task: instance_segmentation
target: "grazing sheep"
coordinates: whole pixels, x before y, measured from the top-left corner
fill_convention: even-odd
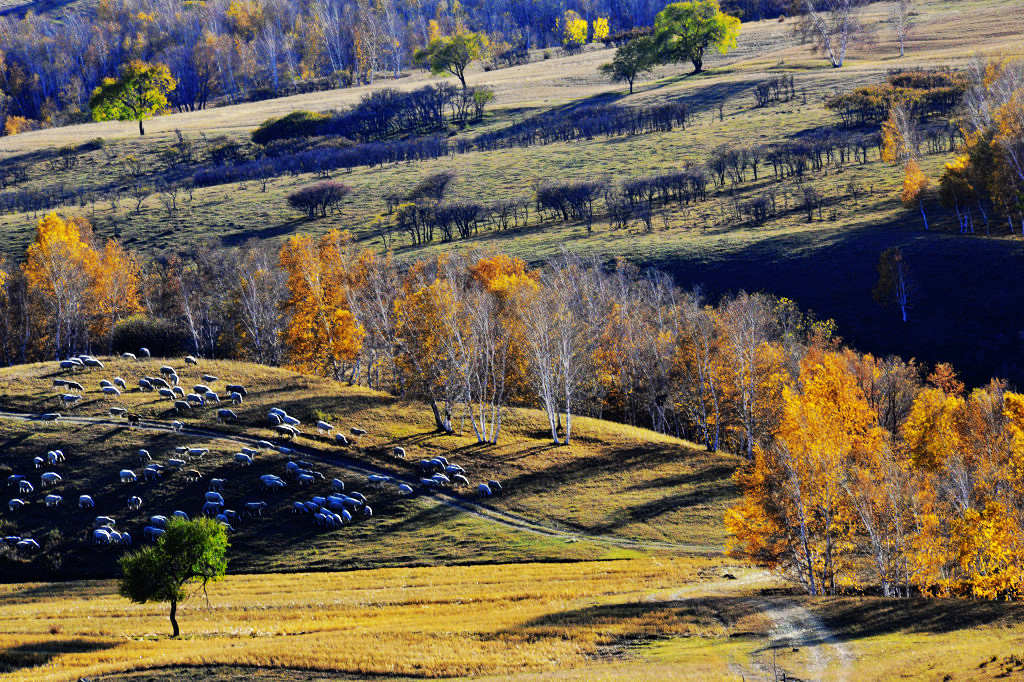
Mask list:
[[[202,406],[205,405],[205,401],[203,397],[194,393],[190,393],[186,396],[186,400],[191,403]]]
[[[183,511],[177,510],[172,513],[173,517],[181,519],[185,521],[189,520],[188,514]]]
[[[121,354],[121,357],[125,359],[136,360],[138,359],[135,353],[125,352]]]
[[[99,528],[105,526],[111,527],[116,526],[116,520],[111,517],[107,516],[98,516],[94,518],[93,528]]]
[[[259,440],[258,442],[257,440],[257,445],[261,448],[265,449],[269,449],[273,448],[273,446],[269,441],[263,440]]]
[[[60,361],[59,366],[61,370],[69,371],[73,371],[81,367],[82,367],[82,363],[76,359],[74,360],[66,360]]]
[[[34,469],[38,469],[42,468],[45,464],[44,458],[40,456],[37,456],[33,458]]]
[[[40,545],[35,539],[23,539],[16,544],[16,549],[23,552],[34,552],[40,550]]]
[[[132,470],[126,469],[122,469],[119,474],[120,479],[121,483],[135,483],[137,480],[137,476]]]
[[[143,471],[144,479],[147,481],[158,481],[162,473],[163,467],[158,464],[150,464],[149,466],[145,467]]]
[[[284,437],[289,438],[294,438],[301,433],[293,426],[285,424],[279,424],[274,427],[277,432]]]
[[[84,365],[89,367],[104,368],[104,364],[99,360],[92,357],[88,357],[81,360]]]
[[[331,480],[331,488],[335,491],[342,492],[346,489],[343,481],[336,478]]]
[[[168,388],[160,388],[158,391],[159,396],[172,400],[174,400],[175,396],[174,392]]]
[[[397,487],[399,494],[404,496],[413,495],[413,488],[407,484],[401,482]]]
[[[179,383],[179,378],[177,374],[172,374],[167,377],[170,382],[176,387]]]
[[[91,536],[91,540],[94,545],[106,545],[111,544],[111,533],[105,529],[93,529]]]
[[[60,396],[60,399],[65,406],[69,407],[73,407],[75,403],[81,400],[81,396],[73,394],[64,394]]]
[[[273,407],[268,410],[268,415],[276,415],[283,418],[287,413],[281,408]]]
[[[122,417],[127,414],[127,410],[125,408],[117,407],[110,407],[108,410],[108,415],[112,417]]]
[[[335,435],[335,440],[339,445],[344,446],[348,446],[349,442],[346,436],[340,432]]]
[[[161,375],[166,376],[172,375],[176,373],[175,369],[173,367],[166,365],[160,367],[160,371]]]
[[[113,386],[112,382],[108,380],[104,379],[99,382],[99,386],[102,388],[105,388]]]
[[[462,474],[456,474],[451,477],[453,485],[460,487],[468,487],[470,484],[469,480]]]
[[[321,420],[317,421],[316,425],[318,432],[323,433],[330,433],[334,427],[330,424]]]
[[[209,400],[219,404],[221,402],[219,396],[216,392],[208,391],[202,395],[207,400]]]
[[[95,507],[95,503],[92,497],[84,494],[79,496],[78,505],[79,509],[91,509]]]
[[[186,464],[185,460],[174,458],[167,459],[166,468],[174,470],[179,470],[183,468]]]
[[[212,391],[208,386],[203,384],[197,384],[193,386],[193,392],[200,394],[204,394]]]
[[[150,383],[156,387],[157,386],[164,388],[169,389],[171,388],[170,384],[161,377],[147,377]]]
[[[143,530],[144,538],[155,542],[159,537],[165,533],[164,529],[151,526],[145,526]]]
[[[73,391],[84,392],[84,387],[80,383],[72,381],[68,381],[64,384],[66,388]]]
[[[201,459],[210,453],[208,448],[187,448],[185,451],[188,456],[197,459]]]
[[[225,391],[232,393],[237,393],[243,397],[247,397],[247,392],[245,388],[240,385],[229,384],[225,386]]]
[[[107,386],[102,388],[102,392],[107,395],[120,396],[121,394],[120,390],[113,386]]]
[[[366,504],[367,501],[364,495],[359,492],[350,492],[349,497],[357,500],[361,504]]]
[[[393,455],[402,459],[406,459],[406,452],[404,448],[396,445],[393,449]]]
[[[147,358],[151,357],[151,354],[148,348],[144,347],[140,347],[138,355]]]
[[[366,435],[367,431],[361,428],[355,427],[351,427],[350,430],[351,435],[359,437]]]
[[[119,377],[115,377],[113,380],[113,384],[117,387],[123,391],[127,390],[125,382],[123,378]]]
[[[255,457],[260,454],[260,451],[257,449],[246,447],[241,447],[239,452]]]
[[[55,421],[61,418],[61,413],[44,413],[39,416],[39,420],[48,421]]]
[[[184,359],[185,363],[189,365],[196,365],[199,363],[198,362],[197,358],[191,355],[187,355]]]
[[[476,487],[477,494],[481,497],[488,497],[492,495],[492,492],[489,486],[485,483],[481,483]]]
[[[495,480],[488,480],[487,483],[488,487],[492,490],[493,493],[497,493],[502,492],[503,489],[501,484]]]
[[[173,421],[172,424],[172,429],[177,432],[178,432],[182,431],[184,427],[184,423],[180,421]]]
[[[458,474],[465,474],[465,470],[461,466],[448,464],[445,468],[444,473],[450,476]]]
[[[152,382],[145,378],[141,378],[138,383],[140,391],[147,392],[155,390]]]
[[[53,380],[53,385],[55,388],[58,387],[64,387],[68,383],[67,380],[58,378]]]
[[[41,475],[41,486],[45,488],[47,487],[51,487],[58,484],[62,481],[62,477],[57,472],[46,472]]]
[[[205,516],[214,516],[222,511],[223,507],[223,504],[209,501],[202,505],[201,513]]]
[[[299,473],[296,478],[298,485],[302,486],[311,485],[315,481],[315,477],[310,474],[303,473]]]
[[[64,454],[61,450],[54,450],[52,451],[48,451],[46,457],[48,463],[54,465],[66,462],[66,458]]]
[[[439,483],[435,480],[431,478],[420,478],[419,482],[422,487],[429,489],[435,489],[439,487]]]
[[[10,512],[14,512],[18,511],[27,505],[27,502],[21,499],[17,498],[12,498],[8,503],[8,508]]]
[[[234,457],[234,462],[242,467],[247,467],[253,465],[253,459],[251,456],[240,453],[236,453]]]
[[[218,379],[216,376],[208,374],[202,374],[201,379],[205,382],[210,383],[214,383],[218,381]]]
[[[129,511],[138,511],[141,509],[143,502],[141,498],[137,496],[133,496],[128,499],[127,504]]]
[[[360,513],[363,518],[371,518],[373,513],[372,509],[369,505],[365,505],[361,508]]]
[[[436,481],[437,481],[439,485],[444,486],[451,485],[451,480],[445,475],[440,473],[436,473],[431,478]]]
[[[187,482],[197,482],[201,479],[202,475],[199,471],[194,469],[191,469],[184,472],[184,477]]]
[[[174,409],[178,412],[187,411],[191,411],[191,405],[185,401],[179,400],[174,401]]]
[[[275,475],[267,474],[259,477],[264,488],[271,490],[277,490],[286,487],[286,482]]]
[[[166,528],[168,520],[165,516],[161,515],[155,515],[150,517],[149,524],[157,528]]]
[[[368,484],[375,487],[381,487],[387,484],[391,480],[391,476],[380,475],[376,474],[372,474],[368,476]]]
[[[142,420],[142,416],[136,413],[126,413],[125,416],[129,424],[130,428],[135,428],[133,427],[139,426]]]
[[[140,464],[144,465],[152,462],[152,457],[148,450],[144,449],[139,449],[137,452],[137,456]]]
[[[230,399],[232,404],[239,405],[243,403],[243,398],[241,394],[233,391],[230,395]]]
[[[265,501],[256,501],[254,502],[248,502],[244,505],[246,513],[250,516],[255,516],[261,518],[268,505]]]
[[[221,478],[212,478],[209,483],[208,489],[211,491],[218,491],[222,492],[225,484],[225,479]]]
[[[7,487],[11,487],[17,485],[20,481],[25,480],[25,476],[20,474],[10,474],[7,479]]]
[[[219,423],[230,422],[237,422],[238,420],[237,414],[232,409],[222,408],[217,410],[217,420]]]
[[[204,493],[204,501],[209,502],[216,502],[224,505],[224,499],[221,493],[214,491],[208,491]]]

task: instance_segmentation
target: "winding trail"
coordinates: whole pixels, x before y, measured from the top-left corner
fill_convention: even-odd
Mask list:
[[[626,549],[649,550],[664,550],[702,554],[722,554],[722,548],[714,545],[690,544],[595,535],[564,530],[543,524],[511,512],[499,510],[464,497],[443,491],[418,492],[417,497],[430,499],[478,518],[500,524],[513,529],[570,541],[583,541]],[[188,425],[176,431],[171,423],[155,420],[143,420],[131,428],[160,433],[180,434],[211,441],[217,441],[255,448],[260,440],[267,440],[277,446],[287,447],[295,454],[340,468],[350,473],[365,476],[372,474],[385,474],[397,481],[419,488],[419,479],[356,460],[343,454],[327,454],[321,450],[291,443],[284,444],[277,441]],[[109,418],[63,415],[57,419],[45,420],[39,414],[0,411],[0,419],[25,422],[60,423],[90,426],[128,427],[126,421]]]
[[[854,679],[851,665],[854,657],[846,646],[838,640],[819,617],[793,601],[784,599],[751,598],[750,603],[768,617],[774,624],[768,643],[757,653],[769,652],[774,649],[795,648],[808,653],[808,671],[814,680],[832,679],[841,680]],[[762,663],[761,667],[767,672],[773,672]]]

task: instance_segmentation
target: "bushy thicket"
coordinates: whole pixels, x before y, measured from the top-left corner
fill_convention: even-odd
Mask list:
[[[826,106],[836,112],[840,117],[844,126],[876,125],[887,119],[893,105],[901,105],[915,118],[924,121],[937,117],[950,115],[961,102],[967,86],[966,78],[961,74],[948,71],[902,71],[889,74],[886,84],[859,87],[850,92],[840,94],[827,100]]]
[[[189,350],[189,338],[182,327],[168,320],[144,315],[135,315],[115,322],[112,333],[112,351],[116,353],[127,352],[137,353],[139,348],[148,348],[154,357],[173,357]]]
[[[351,187],[339,182],[327,180],[302,188],[291,193],[287,198],[289,205],[306,213],[309,218],[314,218],[318,216],[326,217],[329,211],[342,202],[352,191]]]

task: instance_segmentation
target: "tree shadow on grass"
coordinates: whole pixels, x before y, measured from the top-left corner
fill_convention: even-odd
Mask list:
[[[45,665],[58,656],[66,654],[86,653],[117,647],[117,642],[99,642],[80,639],[64,639],[62,640],[37,642],[10,647],[0,652],[0,672],[8,673],[17,671],[24,668],[35,667]]]

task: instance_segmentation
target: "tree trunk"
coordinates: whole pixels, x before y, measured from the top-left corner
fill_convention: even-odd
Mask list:
[[[143,123],[143,119],[140,118],[138,121],[139,127],[140,136],[146,135],[145,134]]]
[[[431,398],[431,406],[435,420],[436,427],[440,430],[446,433],[452,433],[451,421],[443,419],[438,405],[435,399]]]
[[[921,214],[923,219],[925,231],[929,230],[928,222],[923,203],[923,199],[919,198],[919,206]]]
[[[179,636],[180,632],[176,617],[177,600],[171,600],[170,616],[170,620],[172,627],[172,637],[176,638]]]

